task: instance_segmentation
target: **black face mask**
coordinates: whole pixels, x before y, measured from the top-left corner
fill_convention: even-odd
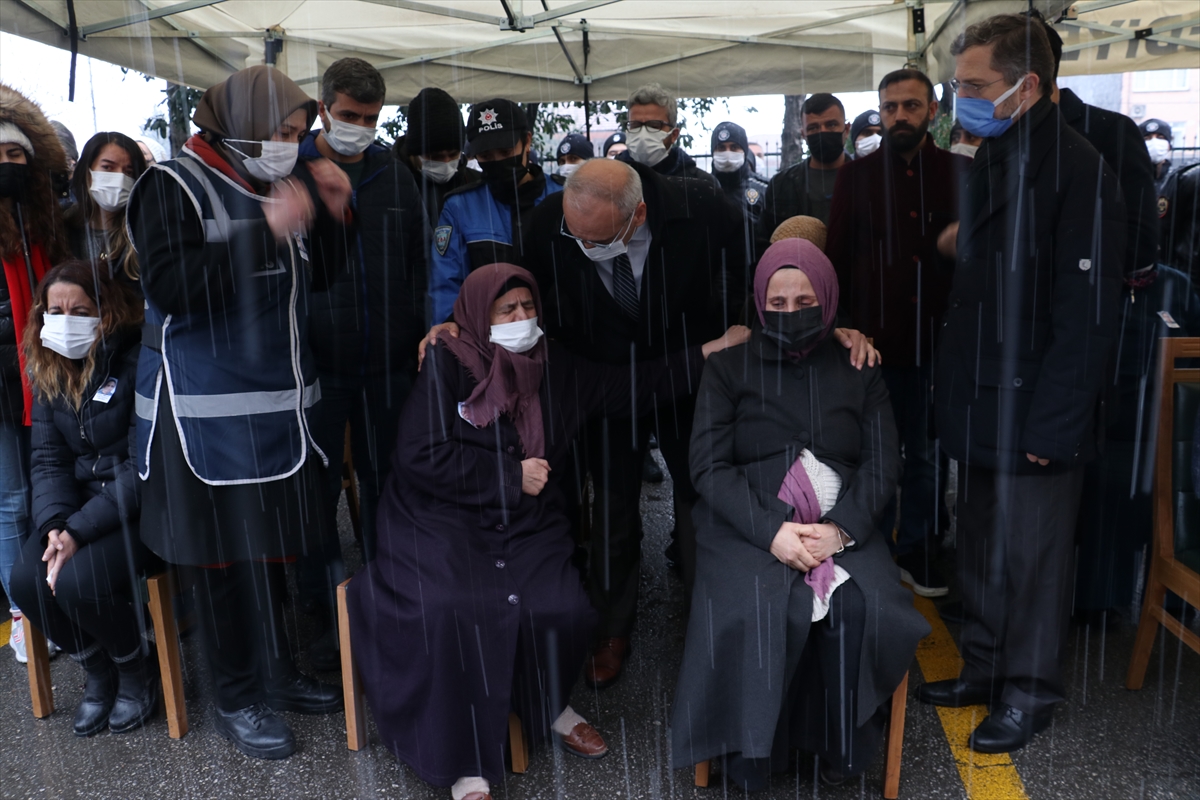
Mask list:
[[[764,335],[772,340],[787,352],[795,352],[803,350],[818,341],[825,329],[821,306],[817,305],[789,312],[764,311],[765,324],[763,330]]]
[[[528,167],[522,164],[523,152],[519,154],[498,160],[478,163],[485,181],[507,187],[516,186],[528,173]]]
[[[29,164],[7,162],[0,165],[0,197],[20,200],[24,198],[29,184]]]
[[[844,137],[842,132],[822,132],[807,135],[807,143],[813,159],[819,162],[828,164],[836,161],[844,152]]]

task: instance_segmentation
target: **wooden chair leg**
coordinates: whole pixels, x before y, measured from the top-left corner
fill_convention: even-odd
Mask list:
[[[890,720],[887,737],[883,794],[884,800],[897,800],[899,787],[909,678],[907,673],[893,694]]]
[[[1166,589],[1158,575],[1159,569],[1157,563],[1152,562],[1143,599],[1142,609],[1131,660],[1126,679],[1126,688],[1132,690],[1138,690],[1142,688],[1158,626],[1155,609],[1162,607],[1165,601]]]
[[[529,761],[528,746],[524,734],[521,720],[517,714],[510,712],[508,719],[509,725],[509,741],[512,772],[519,774],[526,772]]]
[[[694,778],[694,784],[698,787],[708,787],[710,778],[710,768],[711,762],[707,759],[696,764],[694,768],[695,775]]]
[[[28,677],[34,718],[42,719],[51,715],[55,711],[49,667],[49,657],[46,639],[42,633],[36,629],[28,618],[23,616],[23,631],[26,649]]]
[[[346,493],[348,509],[353,528],[357,532],[361,532],[359,497],[352,456],[351,441],[351,430],[349,422],[347,422],[344,447],[343,470],[343,476],[342,487]]]
[[[347,598],[347,588],[351,579],[348,579],[337,586],[337,601],[339,636],[345,714],[346,720],[347,748],[353,751],[359,751],[367,746],[366,706],[361,682],[353,656]]]
[[[188,732],[189,726],[184,693],[179,639],[173,604],[174,589],[168,573],[164,572],[147,578],[148,603],[154,630],[169,737],[173,739],[180,739]]]

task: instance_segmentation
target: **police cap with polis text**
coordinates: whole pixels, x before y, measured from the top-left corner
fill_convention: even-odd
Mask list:
[[[860,114],[856,117],[851,126],[850,135],[850,143],[855,142],[862,131],[870,127],[878,127],[882,130],[882,122],[880,114],[877,110],[871,109]]]
[[[472,105],[468,113],[467,130],[467,156],[474,156],[482,152],[498,149],[511,149],[524,140],[525,135],[529,132],[529,125],[524,111],[517,102],[501,98],[495,98]]]

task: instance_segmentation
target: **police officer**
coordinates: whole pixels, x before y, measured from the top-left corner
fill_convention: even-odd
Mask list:
[[[1155,184],[1156,192],[1161,195],[1172,167],[1172,129],[1169,123],[1157,118],[1152,118],[1145,121],[1138,126],[1144,140],[1155,170]]]
[[[850,133],[854,157],[858,158],[866,156],[878,149],[882,141],[882,121],[878,111],[873,109],[864,112],[857,116],[851,126]]]
[[[532,134],[524,111],[516,102],[501,98],[495,98],[471,106],[467,125],[467,155],[479,162],[484,182],[458,189],[447,196],[433,239],[430,291],[434,323],[441,323],[449,318],[463,280],[474,268],[498,262],[519,263],[522,226],[533,208],[549,195],[562,190],[530,157]]]
[[[567,178],[582,164],[595,156],[593,145],[587,137],[578,133],[567,134],[556,149],[557,165],[557,172],[552,178],[559,186],[564,185]]]
[[[762,211],[762,201],[767,185],[754,171],[755,160],[750,150],[745,130],[735,123],[727,121],[719,124],[713,130],[711,141],[713,163],[712,172],[727,197],[742,209],[750,223],[756,222]]]
[[[616,131],[607,138],[604,143],[602,149],[602,157],[613,159],[629,149],[626,143],[627,135],[625,131]]]

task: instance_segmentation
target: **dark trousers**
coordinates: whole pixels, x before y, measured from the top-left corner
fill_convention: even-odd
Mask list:
[[[959,474],[958,503],[958,558],[965,616],[960,644],[964,663],[961,677],[974,683],[1003,683],[1001,701],[1027,713],[1042,712],[1064,699],[1061,662],[1072,591],[1074,533],[1084,476],[1084,468],[1038,475],[1013,475],[972,466],[961,466]]]
[[[123,658],[136,652],[142,644],[141,633],[145,626],[145,606],[135,599],[138,577],[157,559],[139,540],[135,531],[114,532],[80,548],[58,573],[54,594],[46,582],[47,566],[41,559],[47,547],[41,537],[34,535],[27,539],[11,575],[12,598],[38,629],[71,656],[85,654],[98,644],[112,657]]]
[[[858,775],[868,767],[880,744],[884,727],[884,712],[880,708],[861,727],[857,727],[859,668],[866,617],[865,598],[857,585],[850,580],[832,594],[828,616],[811,626],[780,717],[770,758],[744,759],[740,753],[728,756],[725,772],[735,786],[752,791],[766,787],[770,773],[787,770],[789,749],[795,748],[817,755],[825,766],[848,776]],[[793,602],[807,601],[807,595],[793,589]]]
[[[903,472],[900,484],[901,495],[900,518],[895,541],[891,540],[896,521],[896,500],[893,496],[885,510],[881,524],[881,530],[894,555],[900,556],[916,551],[931,552],[940,506],[938,455],[935,442],[930,436],[930,413],[932,402],[930,367],[884,367],[882,372],[889,394],[900,439],[903,446]]]
[[[660,408],[637,421],[626,418],[605,418],[590,422],[580,436],[585,442],[585,458],[595,488],[588,581],[590,597],[600,616],[598,637],[629,637],[635,623],[641,564],[641,545],[644,534],[640,516],[640,496],[642,485],[642,466],[651,430],[656,430],[660,448],[673,480],[675,517],[682,555],[686,596],[690,598],[696,559],[695,529],[690,512],[698,497],[690,478],[687,456],[695,401],[690,398]]]
[[[178,569],[185,586],[192,586],[198,625],[203,637],[204,652],[214,686],[217,706],[223,711],[232,712],[265,700],[265,683],[288,679],[296,671],[284,627],[283,604],[287,588],[283,564],[260,562],[235,562],[223,567],[206,568],[180,565]]]
[[[317,600],[330,614],[335,606],[335,587],[347,577],[336,524],[338,497],[342,489],[342,469],[346,424],[350,425],[353,462],[359,486],[359,503],[364,563],[373,560],[376,549],[376,516],[380,493],[390,469],[391,455],[397,439],[399,415],[413,385],[405,372],[362,376],[347,376],[332,372],[320,372],[322,396],[312,427],[313,437],[329,459],[325,487],[329,501],[321,545],[298,558],[297,571],[298,589],[302,597]]]

